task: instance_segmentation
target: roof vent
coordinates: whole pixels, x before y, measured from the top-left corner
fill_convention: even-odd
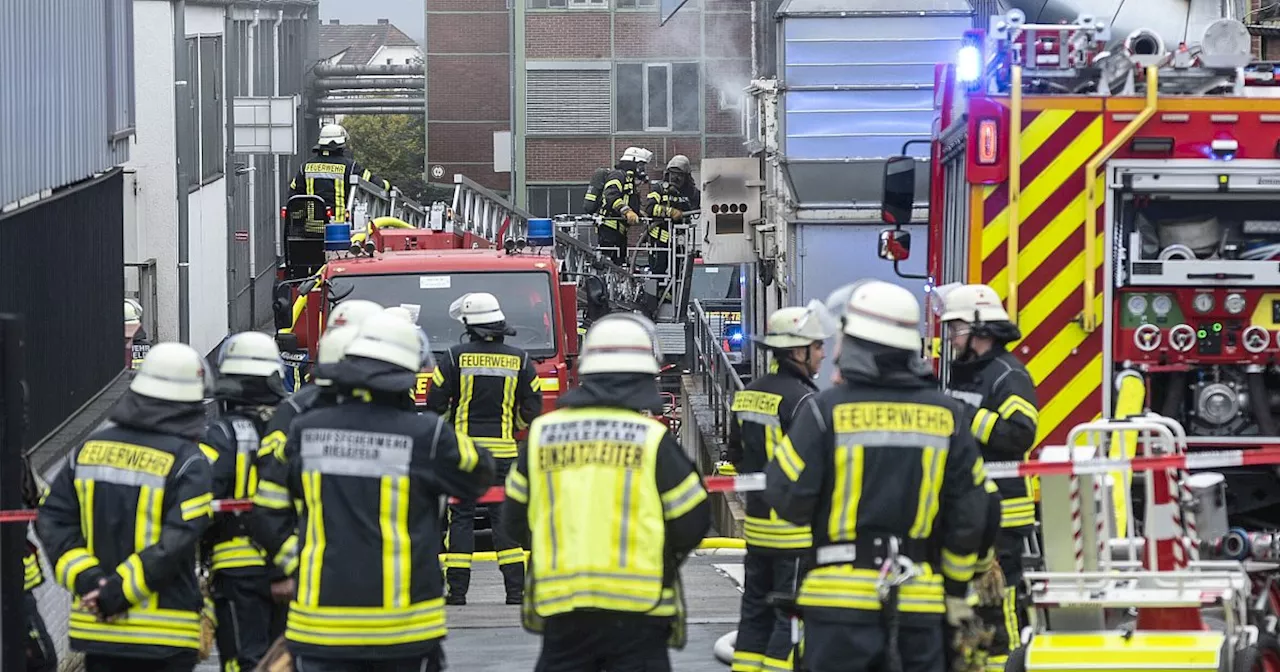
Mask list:
[[[377,24],[380,25],[389,25],[389,20],[384,18],[381,18],[377,20]]]

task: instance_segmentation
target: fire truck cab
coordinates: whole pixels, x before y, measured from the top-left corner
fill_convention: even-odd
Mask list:
[[[1170,48],[1150,30],[1114,37],[1107,25],[1085,14],[1070,24],[1034,25],[1015,10],[991,19],[989,29],[967,31],[956,62],[935,67],[935,127],[926,152],[892,158],[886,166],[882,220],[895,227],[881,232],[879,256],[896,263],[911,254],[911,239],[901,227],[912,220],[915,169],[928,157],[928,298],[936,305],[935,288],[952,283],[986,283],[1000,295],[1023,337],[1009,347],[1026,365],[1037,386],[1040,407],[1037,445],[1063,445],[1071,428],[1101,417],[1126,417],[1149,408],[1186,426],[1189,448],[1253,446],[1280,441],[1280,159],[1280,90],[1274,65],[1252,61],[1248,29],[1228,17],[1209,22],[1198,43]],[[1256,513],[1280,504],[1280,488],[1270,467],[1228,473],[1232,516]],[[944,379],[950,357],[933,309],[927,318]]]

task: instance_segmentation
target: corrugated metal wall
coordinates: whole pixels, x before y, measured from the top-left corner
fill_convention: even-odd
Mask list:
[[[5,0],[0,3],[0,149],[0,205],[85,179],[128,160],[128,139],[135,120],[134,100],[132,0]]]

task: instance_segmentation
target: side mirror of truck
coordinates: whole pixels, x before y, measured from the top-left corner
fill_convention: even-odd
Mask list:
[[[886,229],[881,231],[879,235],[878,256],[883,259],[896,262],[904,261],[910,257],[911,237],[909,232],[899,229]]]
[[[276,344],[281,352],[287,352],[299,350],[300,346],[298,336],[293,333],[276,333],[275,338]]]
[[[885,165],[882,200],[882,220],[886,223],[900,226],[910,223],[914,201],[916,160],[909,156],[898,156],[888,159]]]

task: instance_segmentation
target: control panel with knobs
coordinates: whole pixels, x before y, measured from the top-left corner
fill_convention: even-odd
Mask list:
[[[1197,341],[1197,332],[1190,326],[1186,324],[1178,324],[1171,329],[1169,335],[1169,343],[1172,348],[1179,352],[1189,352],[1195,345]]]
[[[1152,352],[1160,346],[1162,339],[1162,333],[1158,326],[1147,323],[1139,326],[1134,332],[1134,342],[1136,347],[1143,352]]]
[[[1257,325],[1253,325],[1245,329],[1241,337],[1241,343],[1245,350],[1254,354],[1260,353],[1270,346],[1271,342],[1271,333],[1263,327]]]

